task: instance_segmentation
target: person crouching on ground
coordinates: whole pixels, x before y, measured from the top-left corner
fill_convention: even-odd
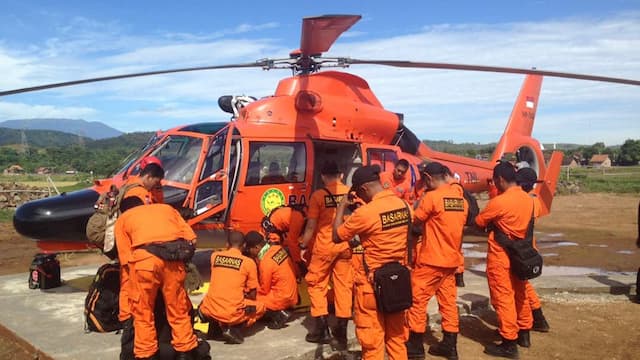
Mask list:
[[[257,301],[265,304],[266,310],[265,316],[268,320],[267,327],[271,329],[278,329],[283,328],[290,315],[286,310],[295,306],[298,300],[298,291],[296,277],[292,268],[291,258],[286,250],[277,242],[275,243],[267,242],[261,233],[254,231],[249,231],[245,237],[245,248],[249,255],[255,259],[258,264],[259,284],[257,295]]]
[[[214,252],[211,257],[211,277],[209,289],[198,309],[200,317],[205,321],[209,321],[209,329],[208,334],[209,338],[216,339],[220,336],[230,344],[240,344],[244,342],[242,328],[251,326],[264,315],[266,309],[264,304],[256,300],[258,284],[256,263],[249,257],[242,255],[242,249],[244,245],[244,235],[237,231],[231,231],[228,236],[228,249],[223,251]]]

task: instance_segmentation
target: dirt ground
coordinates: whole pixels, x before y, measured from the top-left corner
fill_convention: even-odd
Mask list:
[[[640,265],[640,249],[636,249],[638,195],[578,194],[556,197],[552,209],[552,214],[539,220],[536,226],[536,234],[540,251],[545,257],[545,266],[577,266],[612,271],[636,271]],[[637,359],[640,345],[640,304],[633,304],[629,296],[560,294],[542,296],[544,310],[552,329],[548,334],[532,333],[532,349],[521,349],[521,358],[568,359]],[[24,272],[27,287],[27,271],[33,256],[37,251],[34,243],[16,234],[10,222],[0,224],[0,275]],[[495,314],[488,311],[477,316],[462,318],[459,346],[460,357],[464,359],[482,359],[489,358],[482,354],[483,344],[495,338]],[[0,330],[0,358],[23,360],[38,358],[33,349],[27,345],[21,344],[4,332]],[[69,266],[104,262],[105,258],[96,253],[59,255],[62,266]],[[465,236],[465,241],[477,255],[486,251],[486,238],[478,235]],[[468,267],[484,263],[482,256],[465,259]],[[427,343],[435,342],[432,337]]]

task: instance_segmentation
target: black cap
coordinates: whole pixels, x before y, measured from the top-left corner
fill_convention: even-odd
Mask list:
[[[426,171],[426,167],[429,163],[427,161],[423,161],[417,166],[419,174],[420,173],[425,173]]]
[[[337,165],[335,161],[329,161],[322,166],[321,173],[323,175],[335,175],[341,173],[341,172]]]
[[[447,169],[445,166],[438,162],[432,162],[428,164],[427,164],[424,171],[427,174],[431,176],[448,174],[447,173]]]
[[[364,184],[369,182],[376,181],[380,180],[379,174],[381,170],[377,164],[372,166],[364,166],[360,168],[355,171],[352,177],[352,186],[349,192],[354,191]]]
[[[498,161],[498,164],[494,167],[493,172],[493,177],[495,178],[500,177],[504,178],[507,182],[516,182],[516,171],[514,165],[507,161]]]
[[[263,243],[265,240],[263,235],[256,231],[249,231],[245,236],[245,242],[246,246],[250,247],[254,247]]]
[[[537,180],[537,176],[536,171],[529,167],[526,167],[521,169],[516,172],[516,182],[519,184],[527,183],[531,184],[536,182]]]

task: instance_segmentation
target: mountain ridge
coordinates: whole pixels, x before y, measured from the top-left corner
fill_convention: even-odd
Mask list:
[[[50,130],[68,133],[96,140],[117,137],[125,133],[98,121],[88,121],[81,119],[53,118],[33,118],[31,119],[13,119],[0,122],[0,127],[18,130]]]

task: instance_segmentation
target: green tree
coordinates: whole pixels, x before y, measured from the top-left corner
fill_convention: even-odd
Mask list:
[[[629,139],[620,147],[620,151],[618,161],[620,165],[637,165],[640,161],[640,140]]]

